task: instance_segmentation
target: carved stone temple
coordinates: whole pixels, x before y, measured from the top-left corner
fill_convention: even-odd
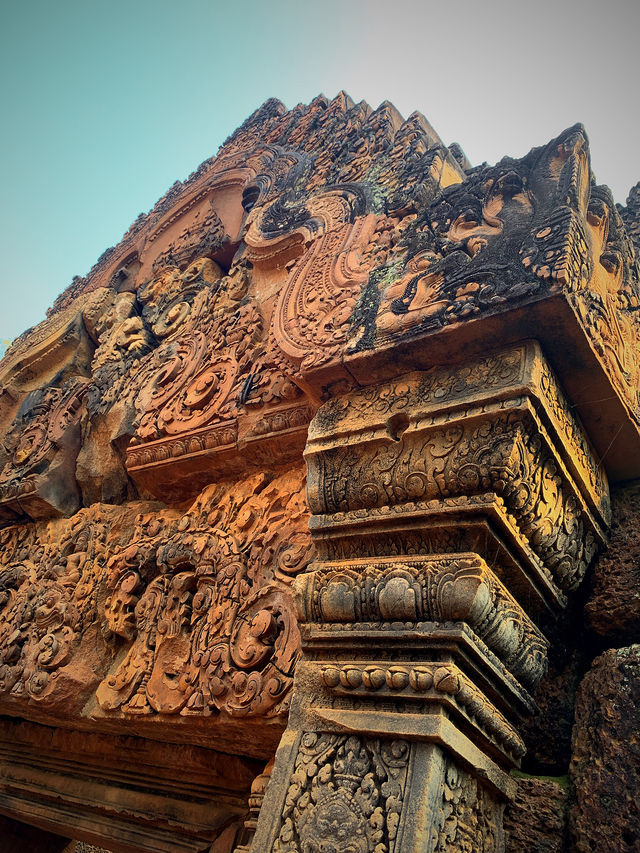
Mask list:
[[[523,157],[472,168],[458,144],[447,147],[419,112],[404,120],[389,102],[374,109],[343,94],[290,109],[270,99],[185,181],[172,188],[56,300],[45,321],[16,339],[0,364],[0,851],[150,853],[537,853],[640,850],[640,183],[622,208],[592,176],[586,131],[578,124]]]

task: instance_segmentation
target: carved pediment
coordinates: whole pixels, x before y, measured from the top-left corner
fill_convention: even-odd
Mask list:
[[[98,584],[86,623],[100,624],[99,658],[88,691],[96,719],[179,717],[188,728],[201,715],[282,717],[299,644],[286,579],[309,561],[306,504],[299,476],[306,445],[314,535],[325,561],[350,560],[371,536],[382,559],[403,545],[419,553],[478,552],[488,566],[493,552],[518,601],[543,614],[560,605],[581,577],[609,519],[604,468],[628,475],[638,410],[638,277],[632,237],[608,194],[592,182],[586,136],[578,126],[524,157],[474,169],[416,113],[404,121],[389,103],[376,110],[342,96],[286,110],[274,102],[254,116],[184,183],[178,183],[59,300],[47,321],[15,344],[1,365],[3,445],[0,469],[0,512],[13,537],[33,536],[33,548],[53,551],[62,527],[98,505],[120,506],[98,558],[69,545],[68,564],[48,568],[52,631],[14,609],[6,625],[34,624],[10,654],[10,708],[54,705],[57,685],[75,685],[72,660],[83,644],[84,590]],[[41,580],[18,546],[7,566],[5,593],[9,609]],[[344,405],[358,412],[358,454],[325,451],[345,427]],[[129,513],[127,507],[153,496],[167,506]],[[460,362],[479,379],[462,383]],[[39,644],[50,634],[50,663]],[[588,401],[613,398],[595,412]],[[570,348],[579,367],[563,358]],[[434,421],[436,403],[447,415]]]
[[[458,145],[446,146],[419,112],[405,120],[388,101],[375,109],[342,93],[290,109],[269,100],[184,182],[178,182],[56,300],[47,320],[18,339],[0,364],[0,712],[17,741],[4,744],[0,805],[56,827],[81,811],[85,835],[114,839],[114,849],[209,849],[220,826],[229,851],[242,800],[228,763],[209,778],[212,750],[270,759],[286,726],[267,792],[269,769],[257,779],[236,853],[259,851],[453,849],[502,849],[502,810],[526,747],[518,728],[546,667],[550,641],[563,630],[564,607],[582,581],[612,519],[608,480],[640,475],[640,277],[637,260],[639,188],[621,209],[592,177],[586,133],[579,124],[523,157],[472,168]],[[118,738],[117,758],[144,743],[126,770],[100,751]],[[178,749],[194,776],[174,778]],[[142,819],[154,827],[143,839],[129,831]],[[574,632],[576,609],[565,620]]]

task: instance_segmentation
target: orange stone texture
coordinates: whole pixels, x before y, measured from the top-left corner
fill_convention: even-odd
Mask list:
[[[374,109],[343,94],[286,110],[276,99],[265,102],[187,181],[175,185],[54,302],[46,320],[14,341],[0,364],[0,805],[2,850],[133,853],[445,853],[640,850],[640,319],[640,184],[621,208],[591,173],[587,135],[579,124],[521,158],[472,168],[458,145],[446,146],[421,113],[404,120],[389,102]]]

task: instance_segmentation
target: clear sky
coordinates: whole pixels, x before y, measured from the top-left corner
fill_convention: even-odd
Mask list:
[[[640,2],[636,0],[544,0],[471,2],[467,0],[316,0],[240,0],[236,3],[196,0],[3,0],[0,18],[0,79],[3,121],[0,136],[1,223],[0,339],[10,339],[42,319],[46,309],[76,274],[85,274],[106,247],[116,244],[139,212],[148,210],[175,180],[187,177],[263,100],[275,95],[289,108],[322,92],[331,97],[341,89],[375,106],[390,99],[406,118],[416,108],[425,114],[446,143],[458,141],[474,164],[522,154],[579,120],[587,126],[597,180],[609,184],[620,203],[640,176],[638,92]]]

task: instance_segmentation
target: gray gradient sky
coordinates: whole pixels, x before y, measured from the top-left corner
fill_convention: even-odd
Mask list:
[[[342,0],[222,3],[211,0],[23,0],[3,1],[0,29],[0,71],[3,124],[0,136],[1,220],[0,339],[10,339],[42,319],[46,309],[76,274],[85,274],[104,249],[117,243],[139,212],[148,210],[175,180],[187,177],[255,107],[273,95],[290,107],[321,92],[333,97],[340,89],[375,106],[388,98],[406,117],[416,108],[425,114],[446,143],[458,141],[474,164],[522,154],[580,120],[590,136],[593,166],[599,183],[607,183],[620,203],[640,176],[638,99],[640,3],[636,0],[529,2],[430,2]]]

